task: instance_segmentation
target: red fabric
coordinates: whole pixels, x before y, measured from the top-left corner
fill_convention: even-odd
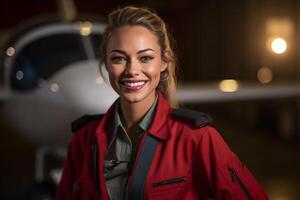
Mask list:
[[[231,151],[217,131],[211,126],[207,126],[200,128],[196,128],[186,122],[176,119],[171,116],[171,110],[166,100],[159,94],[158,104],[153,122],[147,134],[150,134],[158,138],[162,141],[158,146],[147,176],[144,195],[145,199],[154,200],[187,200],[206,199],[209,197],[219,200],[246,200],[245,188],[253,200],[264,200],[269,198],[249,171],[238,159]],[[114,105],[112,106],[100,122],[96,122],[88,123],[76,133],[74,135],[69,146],[69,152],[65,164],[62,179],[59,185],[56,200],[82,199],[96,199],[100,193],[103,200],[108,200],[108,198],[103,171],[103,166],[104,154],[107,146],[108,128],[112,121]],[[92,171],[92,161],[91,146],[96,140],[99,151],[98,158],[99,188],[97,188]],[[233,169],[237,175],[233,176],[229,169]],[[132,177],[128,177],[130,182]]]

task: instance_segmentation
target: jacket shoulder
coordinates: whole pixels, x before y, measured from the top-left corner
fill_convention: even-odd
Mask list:
[[[84,115],[81,117],[75,120],[71,123],[71,129],[73,133],[75,133],[81,128],[85,125],[89,123],[94,121],[101,120],[104,115],[105,114],[98,114],[96,115]]]
[[[172,115],[173,117],[182,121],[186,122],[192,126],[196,128],[200,128],[205,126],[207,125],[211,125],[213,124],[213,120],[209,115],[205,113],[183,108],[179,108],[177,109],[173,109],[172,111]]]

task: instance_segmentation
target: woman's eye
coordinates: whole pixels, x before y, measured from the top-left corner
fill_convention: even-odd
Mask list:
[[[126,58],[121,56],[114,56],[116,57],[112,57],[111,60],[112,63],[116,64],[126,61]]]
[[[146,63],[153,59],[153,57],[149,56],[142,56],[140,59],[140,60],[142,63]]]

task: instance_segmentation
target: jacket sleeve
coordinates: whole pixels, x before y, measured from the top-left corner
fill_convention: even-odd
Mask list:
[[[251,173],[229,148],[220,135],[215,129],[209,126],[202,128],[203,133],[200,133],[201,135],[197,148],[197,152],[200,159],[197,167],[199,171],[199,180],[203,180],[198,185],[199,191],[203,190],[203,185],[206,185],[207,195],[215,199],[220,200],[268,200],[267,196],[259,184],[255,179]]]
[[[59,200],[74,199],[73,194],[76,189],[77,185],[76,180],[80,171],[80,167],[82,162],[82,156],[83,152],[82,151],[83,149],[80,140],[80,134],[78,133],[73,134],[73,135],[70,143],[68,149],[67,157],[64,163],[64,165],[62,177],[58,186],[57,192],[56,195],[56,200]]]

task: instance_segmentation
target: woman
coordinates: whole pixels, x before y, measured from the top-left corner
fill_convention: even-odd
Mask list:
[[[176,84],[175,69],[175,56],[171,47],[165,24],[155,13],[145,8],[126,7],[115,10],[110,14],[102,45],[102,59],[108,72],[110,82],[114,90],[119,94],[119,98],[104,115],[81,118],[72,124],[75,133],[71,140],[62,178],[57,193],[57,199],[109,199],[113,200],[126,199],[159,199],[163,200],[172,199],[207,199],[208,197],[218,199],[267,199],[266,195],[247,169],[230,150],[216,130],[210,125],[210,118],[204,114],[193,111],[181,109],[176,109],[177,103],[174,97]]]

